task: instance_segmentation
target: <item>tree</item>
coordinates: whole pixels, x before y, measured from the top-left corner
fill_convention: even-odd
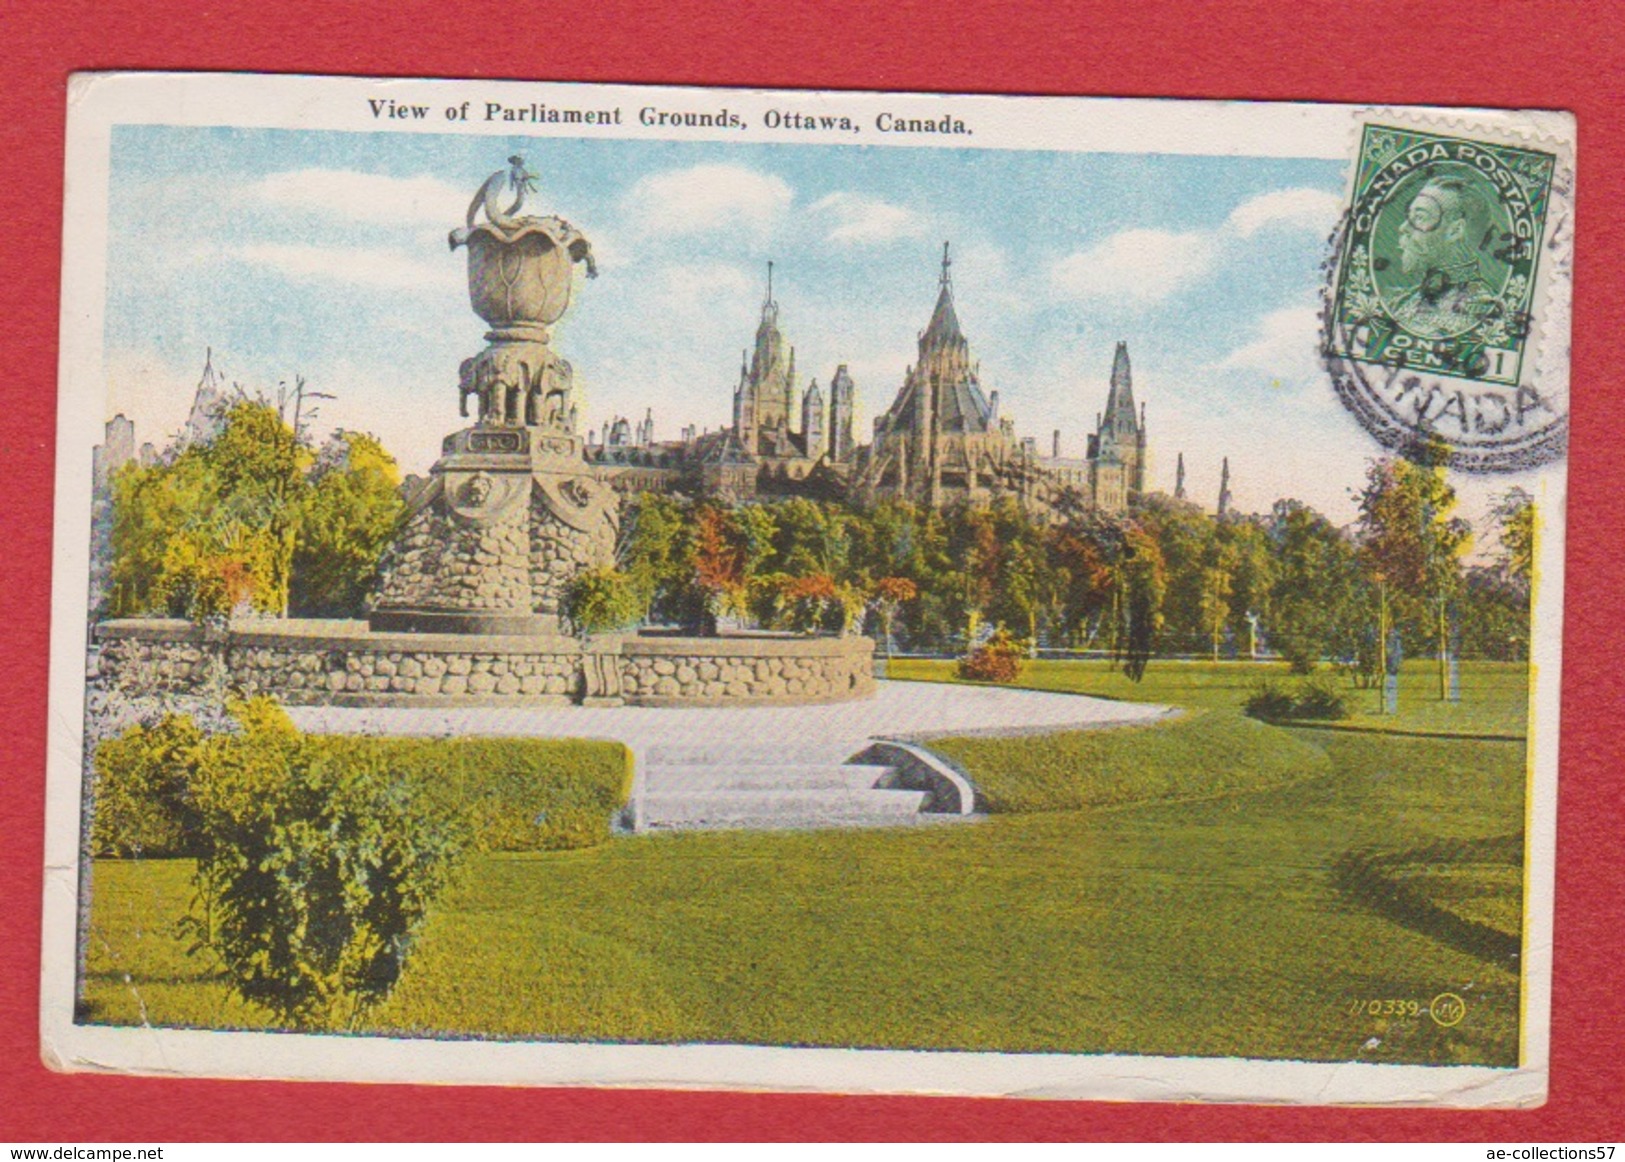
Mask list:
[[[1498,498],[1492,514],[1498,524],[1498,537],[1500,552],[1498,566],[1511,581],[1522,584],[1527,591],[1533,578],[1538,520],[1534,499],[1526,490],[1514,487]]]
[[[1452,515],[1458,500],[1444,473],[1448,450],[1435,440],[1416,449],[1412,458],[1388,458],[1372,462],[1360,498],[1361,556],[1378,588],[1382,611],[1404,639],[1420,642],[1433,638],[1439,658],[1441,692],[1444,685],[1444,664],[1449,648],[1448,603],[1459,593],[1461,582],[1460,560],[1472,543],[1469,523]]]
[[[400,475],[396,462],[373,435],[340,430],[322,448],[309,475],[311,487],[305,501],[293,563],[292,603],[295,614],[314,617],[358,617],[364,615],[367,596],[376,584],[379,563],[406,509],[400,495]]]
[[[1276,566],[1269,537],[1264,523],[1254,518],[1230,518],[1218,522],[1218,541],[1232,581],[1230,627],[1238,640],[1244,638],[1249,641],[1249,654],[1254,650],[1253,626],[1260,622],[1267,623],[1272,616],[1272,591]]]
[[[909,578],[889,576],[875,580],[871,589],[871,603],[881,621],[884,639],[883,645],[888,660],[892,650],[894,618],[903,605],[916,599],[919,592],[917,585]]]
[[[1296,673],[1309,674],[1325,656],[1342,657],[1358,665],[1363,645],[1369,653],[1366,634],[1370,621],[1369,602],[1353,543],[1323,515],[1295,500],[1279,500],[1272,511],[1268,532],[1275,569],[1271,597],[1270,640]]]
[[[693,541],[693,583],[701,596],[703,612],[702,632],[710,636],[719,633],[718,619],[724,612],[743,611],[748,595],[745,567],[747,546],[743,535],[727,509],[715,503],[702,503],[694,510]]]
[[[689,511],[677,498],[645,491],[632,500],[624,516],[616,556],[619,565],[643,603],[643,620],[686,622],[692,570],[691,543],[688,534]]]
[[[1231,619],[1231,599],[1233,588],[1231,569],[1227,567],[1226,555],[1221,554],[1219,561],[1204,568],[1201,574],[1202,582],[1199,600],[1204,626],[1210,639],[1213,660],[1218,662],[1224,631]]]
[[[1163,622],[1162,608],[1167,586],[1166,565],[1156,541],[1144,530],[1132,524],[1125,531],[1122,554],[1117,570],[1120,595],[1119,607],[1123,620],[1123,647],[1120,652],[1124,673],[1134,682],[1140,681],[1154,652],[1156,639]]]
[[[1146,497],[1135,517],[1141,528],[1155,540],[1163,556],[1168,581],[1164,609],[1166,636],[1175,651],[1198,649],[1212,640],[1212,630],[1207,613],[1214,598],[1209,590],[1218,581],[1207,578],[1208,569],[1220,568],[1218,540],[1221,532],[1219,522],[1192,503],[1157,494]]]
[[[242,397],[225,406],[219,431],[211,440],[185,446],[166,461],[149,467],[127,466],[114,483],[112,611],[125,616],[156,612],[196,618],[224,616],[243,603],[268,614],[285,615],[289,608],[294,556],[310,485],[306,475],[312,457],[270,404]]]
[[[1115,582],[1113,571],[1107,559],[1108,550],[1086,520],[1074,519],[1050,530],[1045,541],[1055,593],[1056,615],[1063,640],[1074,642],[1088,639],[1099,624],[1101,614],[1111,603]]]

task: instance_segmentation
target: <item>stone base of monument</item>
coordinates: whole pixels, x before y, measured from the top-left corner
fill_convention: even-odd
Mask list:
[[[555,634],[378,632],[362,621],[298,620],[247,623],[216,631],[175,619],[129,619],[104,622],[96,627],[98,678],[143,693],[200,692],[220,683],[248,694],[268,694],[289,705],[440,707],[445,706],[544,706],[551,705],[688,707],[807,705],[866,698],[874,692],[872,640],[860,637],[816,638],[768,634],[710,638],[605,634],[585,640]]]

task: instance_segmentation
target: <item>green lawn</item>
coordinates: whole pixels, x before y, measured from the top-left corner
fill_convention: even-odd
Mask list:
[[[1338,686],[1348,694],[1352,716],[1337,726],[1426,733],[1521,736],[1526,732],[1528,700],[1528,666],[1522,663],[1468,662],[1461,663],[1461,700],[1454,704],[1438,699],[1436,663],[1415,660],[1402,666],[1398,715],[1377,715],[1377,691],[1356,689],[1347,679],[1337,678]],[[1183,661],[1154,659],[1140,683],[1133,683],[1106,661],[1033,660],[1027,663],[1017,685],[1037,689],[1080,693],[1126,701],[1157,702],[1186,707],[1237,709],[1262,680],[1295,682],[1284,663]],[[954,681],[956,662],[932,659],[891,659],[887,677],[903,680]],[[1320,667],[1319,676],[1334,676],[1328,667]]]
[[[1016,740],[978,752],[985,740],[964,740],[956,757],[976,778],[1001,779],[1022,810],[973,824],[882,831],[635,836],[579,851],[477,856],[433,913],[395,995],[371,1017],[368,1030],[449,1035],[1204,1055],[1511,1065],[1517,1058],[1519,988],[1514,966],[1481,954],[1438,917],[1448,913],[1516,935],[1520,879],[1504,853],[1520,850],[1525,752],[1518,743],[1272,728],[1227,714],[1252,684],[1245,667],[1154,663],[1143,686],[1113,692],[1216,709],[1165,728]],[[85,1016],[101,1022],[253,1026],[261,1023],[187,957],[171,922],[186,907],[188,866],[182,861],[99,861],[95,867]],[[1066,776],[1083,751],[1112,735],[1162,771],[1156,800],[1132,806]],[[1430,907],[1421,919],[1388,914],[1341,883],[1333,869],[1351,852],[1369,852]],[[1503,733],[1522,721],[1521,681],[1475,666],[1468,689],[1517,694],[1476,713]],[[1236,775],[1245,752],[1200,747],[1202,730],[1231,747],[1241,727],[1281,764],[1267,780]],[[1035,666],[1034,683],[1111,684],[1087,663]],[[1466,1018],[1447,1029],[1424,1014],[1429,999],[1448,990],[1467,1000]],[[1417,1001],[1417,1017],[1364,1015],[1368,1002]],[[1195,731],[1187,743],[1144,742],[1156,729]]]

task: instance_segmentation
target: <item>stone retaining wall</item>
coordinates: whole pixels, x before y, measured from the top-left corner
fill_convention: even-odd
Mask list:
[[[155,692],[193,691],[215,680],[248,694],[269,694],[290,705],[539,705],[576,703],[666,706],[780,705],[856,699],[873,694],[872,641],[866,638],[809,638],[765,635],[708,639],[629,635],[594,638],[586,644],[568,637],[371,633],[364,622],[293,620],[211,631],[176,620],[127,620],[102,623],[96,630],[98,674],[108,682]]]
[[[637,705],[736,705],[828,702],[868,696],[874,692],[873,643],[867,638],[797,638],[764,636],[716,639],[629,637],[622,641],[622,682],[625,701]]]

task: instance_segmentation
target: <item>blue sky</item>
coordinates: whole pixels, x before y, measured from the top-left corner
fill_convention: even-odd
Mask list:
[[[1151,429],[1151,486],[1172,490],[1176,452],[1184,451],[1192,497],[1213,504],[1222,456],[1229,455],[1238,506],[1263,511],[1277,496],[1296,496],[1345,521],[1373,445],[1338,406],[1314,356],[1319,269],[1341,197],[1342,163],[1318,160],[907,148],[548,139],[117,126],[112,145],[106,347],[109,407],[136,420],[139,440],[160,438],[182,424],[207,346],[228,378],[265,389],[299,374],[338,399],[324,404],[318,425],[375,431],[409,471],[426,471],[456,416],[457,364],[482,346],[483,325],[468,309],[462,254],[445,242],[482,180],[518,151],[541,180],[530,211],[565,216],[594,241],[602,276],[583,280],[554,344],[573,363],[588,425],[653,406],[657,439],[727,423],[740,354],[755,333],[767,260],[803,387],[848,362],[858,386],[860,440],[894,395],[934,301],[942,242],[952,241],[958,314],[1006,415],[1047,450],[1052,429],[1061,428],[1064,454],[1079,455],[1105,395],[1115,341],[1126,339]],[[1474,517],[1489,492],[1477,487],[1467,499]]]

